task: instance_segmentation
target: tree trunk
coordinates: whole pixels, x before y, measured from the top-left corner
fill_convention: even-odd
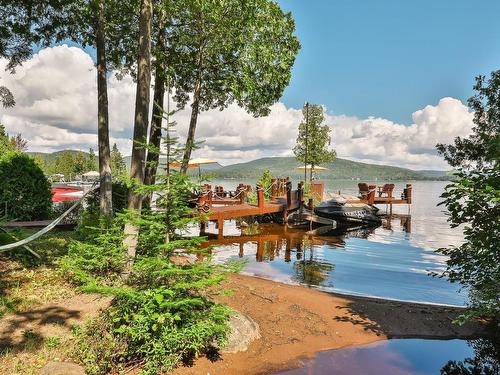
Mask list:
[[[195,84],[190,122],[186,141],[185,150],[180,170],[182,174],[186,174],[188,168],[188,164],[191,157],[191,154],[195,144],[195,134],[197,123],[198,116],[199,112],[199,106],[201,95],[201,91],[202,81],[201,72],[203,68],[203,45],[198,52],[198,71],[197,80]]]
[[[188,164],[191,157],[191,154],[195,144],[195,134],[197,122],[199,111],[199,105],[201,90],[201,79],[196,84],[194,93],[193,97],[193,101],[191,114],[189,128],[186,141],[186,145],[182,163],[181,168],[181,173],[185,174],[188,168]]]
[[[155,68],[155,77],[153,105],[154,105],[153,110],[150,128],[149,139],[149,145],[150,145],[159,150],[162,136],[162,108],[164,100],[165,90],[165,63],[162,57],[160,57],[162,51],[160,50],[156,59]],[[145,169],[144,182],[145,185],[154,185],[155,183],[159,157],[159,153],[148,150],[147,155],[147,160]],[[165,45],[164,17],[161,18],[159,27],[157,43],[157,48]],[[151,204],[151,196],[149,195],[142,200],[144,204]]]
[[[109,218],[112,214],[112,185],[109,130],[108,108],[106,55],[105,38],[105,20],[104,16],[105,0],[99,0],[97,10],[95,34],[96,40],[97,70],[98,111],[98,145],[99,161],[100,183],[100,214]]]
[[[144,177],[145,147],[148,125],[150,94],[151,68],[151,40],[152,0],[142,0],[140,9],[139,28],[137,82],[134,129],[130,175],[131,179],[137,184],[142,184]],[[134,222],[129,222],[125,225],[124,232],[124,239],[123,243],[127,250],[127,262],[123,276],[126,280],[130,273],[135,258],[139,228]],[[142,196],[133,189],[131,189],[128,198],[128,209],[140,216],[142,202]]]

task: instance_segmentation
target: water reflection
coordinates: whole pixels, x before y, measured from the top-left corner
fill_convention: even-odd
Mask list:
[[[319,352],[313,360],[305,362],[302,368],[281,372],[280,375],[324,375],[371,374],[398,375],[402,374],[411,375],[438,374],[447,375],[491,375],[500,373],[500,362],[498,341],[485,339],[467,341],[463,340],[434,340],[412,339],[396,339],[363,346]]]
[[[212,256],[216,262],[237,258],[245,258],[249,260],[243,272],[247,274],[254,275],[286,283],[298,283],[340,292],[413,301],[463,305],[466,299],[464,293],[459,293],[457,287],[445,280],[428,276],[429,272],[440,272],[444,266],[444,259],[435,253],[412,245],[407,239],[412,229],[412,216],[400,214],[385,218],[380,228],[340,228],[321,235],[312,235],[301,229],[291,229],[277,224],[261,224],[248,230],[242,227],[236,222],[226,222],[224,230],[230,234],[221,239],[217,239],[215,224],[210,224],[207,229],[208,240],[204,246],[216,246]]]

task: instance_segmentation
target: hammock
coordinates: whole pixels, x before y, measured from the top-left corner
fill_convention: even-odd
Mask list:
[[[30,236],[22,240],[12,243],[6,245],[0,246],[0,252],[4,252],[18,247],[23,246],[37,239],[54,228],[56,226],[77,207],[84,199],[89,193],[95,190],[99,186],[95,186],[97,182],[82,196],[82,198],[76,202],[67,210],[60,216],[53,221],[46,227],[37,232]]]

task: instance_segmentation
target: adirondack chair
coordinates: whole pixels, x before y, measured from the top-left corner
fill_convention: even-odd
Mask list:
[[[359,194],[359,198],[362,199],[367,199],[368,194],[369,192],[369,188],[368,184],[364,183],[358,183]]]
[[[385,184],[381,187],[379,187],[378,195],[380,197],[384,196],[388,198],[392,198],[393,191],[395,186],[394,184]]]

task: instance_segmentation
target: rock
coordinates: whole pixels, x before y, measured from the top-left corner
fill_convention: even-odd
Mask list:
[[[85,371],[83,367],[74,363],[66,362],[60,362],[50,361],[40,370],[39,375],[85,375]]]
[[[261,338],[258,324],[248,316],[240,313],[237,313],[230,318],[229,326],[232,328],[228,338],[228,343],[221,351],[224,353],[234,353],[247,350],[252,341]]]

